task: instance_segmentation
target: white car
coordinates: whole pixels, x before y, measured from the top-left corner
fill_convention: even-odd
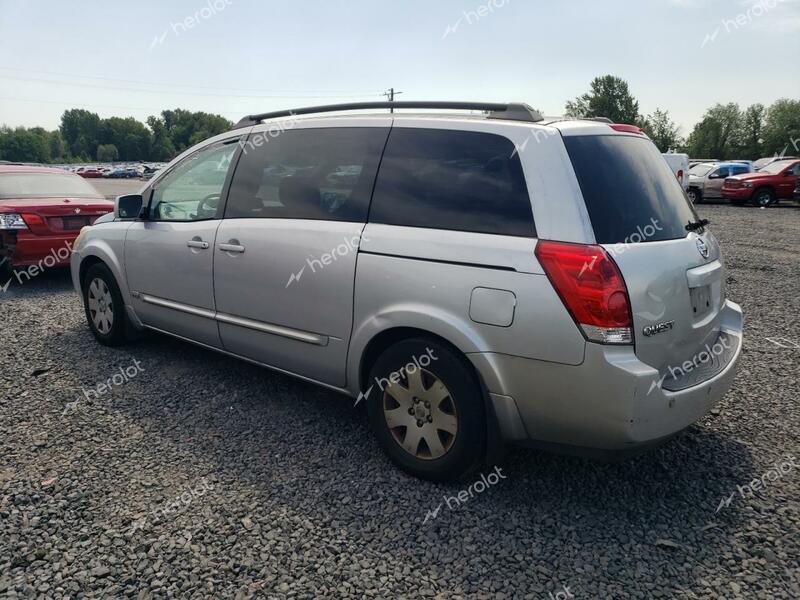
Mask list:
[[[674,153],[664,153],[663,156],[677,178],[684,190],[689,190],[689,158],[688,154]]]

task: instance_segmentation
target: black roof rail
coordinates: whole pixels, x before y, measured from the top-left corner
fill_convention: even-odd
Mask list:
[[[243,117],[233,128],[240,128],[255,125],[263,120],[298,115],[368,109],[442,109],[465,110],[480,110],[489,112],[488,118],[513,120],[531,122],[538,122],[543,120],[542,115],[527,104],[517,103],[448,102],[444,101],[374,101],[316,106],[250,115]]]

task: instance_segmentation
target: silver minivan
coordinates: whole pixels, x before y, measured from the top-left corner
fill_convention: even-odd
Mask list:
[[[83,299],[88,325],[100,343],[118,346],[142,329],[163,333],[310,381],[348,395],[364,406],[380,446],[397,465],[416,476],[440,481],[455,478],[482,464],[508,441],[576,453],[604,454],[634,451],[665,440],[701,418],[730,388],[742,343],[742,311],[725,295],[725,272],[719,246],[652,142],[637,127],[592,120],[546,121],[526,105],[398,102],[311,108],[246,117],[233,130],[203,142],[177,157],[136,195],[118,197],[114,217],[81,231],[72,259],[72,278]],[[419,113],[369,113],[376,108],[437,110]]]

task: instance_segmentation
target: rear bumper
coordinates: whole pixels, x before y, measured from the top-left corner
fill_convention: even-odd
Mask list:
[[[725,364],[712,375],[678,391],[669,391],[664,386],[665,376],[638,359],[630,346],[605,346],[588,343],[584,362],[579,366],[562,365],[492,353],[469,354],[469,357],[481,373],[488,388],[504,437],[509,441],[607,451],[632,451],[658,442],[684,429],[704,416],[731,387],[741,350],[743,317],[740,306],[726,301],[721,328],[735,346],[725,358]]]
[[[5,231],[0,234],[0,258],[7,257],[12,267],[18,268],[34,265],[46,268],[61,266],[69,266],[73,243],[78,235],[77,231],[66,234],[50,235],[36,235],[24,230],[11,232]]]

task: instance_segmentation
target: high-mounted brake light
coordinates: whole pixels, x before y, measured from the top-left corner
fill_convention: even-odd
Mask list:
[[[538,241],[535,254],[559,297],[588,340],[608,344],[633,344],[632,313],[629,298],[623,277],[617,265],[601,246],[547,241]]]
[[[622,124],[615,123],[607,125],[616,131],[626,133],[633,133],[642,135],[646,135],[643,129],[637,126],[628,124]]]

